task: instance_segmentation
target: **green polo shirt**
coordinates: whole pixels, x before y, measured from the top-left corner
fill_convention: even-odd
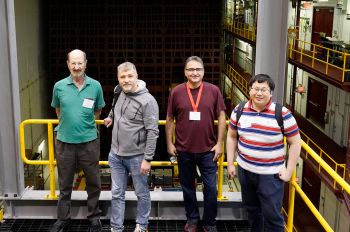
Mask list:
[[[57,139],[63,142],[76,144],[77,143],[82,143],[91,141],[97,138],[97,132],[94,112],[97,110],[102,109],[105,105],[102,88],[99,82],[85,75],[85,80],[83,88],[79,91],[73,82],[71,76],[68,77],[57,82],[54,87],[51,105],[52,107],[60,109],[59,125],[56,129],[57,133]]]

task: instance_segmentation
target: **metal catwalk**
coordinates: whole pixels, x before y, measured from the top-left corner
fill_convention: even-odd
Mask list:
[[[43,231],[47,232],[55,220],[51,219],[11,219],[5,220],[0,224],[0,231],[15,232],[39,232]],[[184,227],[185,221],[181,220],[151,220],[149,223],[149,232],[182,232]],[[242,220],[233,220],[229,221],[217,221],[217,227],[219,232],[246,232],[250,231],[248,221]],[[84,232],[88,231],[89,225],[88,220],[73,220],[69,227],[66,231],[75,232]],[[134,230],[135,222],[131,220],[127,220],[124,224],[125,224],[125,232],[131,232]],[[101,220],[103,227],[104,232],[110,231],[109,220]],[[197,231],[202,232],[201,228]]]

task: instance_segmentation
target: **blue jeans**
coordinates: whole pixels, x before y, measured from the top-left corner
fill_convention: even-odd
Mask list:
[[[264,175],[250,172],[238,166],[238,177],[241,185],[241,189],[243,205],[247,210],[252,232],[260,232],[264,231],[264,224],[268,232],[284,232],[284,219],[281,212],[283,200],[284,182],[280,180],[278,174]]]
[[[196,154],[182,152],[178,152],[178,162],[180,182],[182,187],[185,206],[187,220],[194,222],[198,221],[200,217],[196,195],[195,181],[196,175],[196,164],[200,171],[204,186],[203,185],[204,205],[203,216],[202,218],[204,226],[216,226],[217,206],[217,192],[216,181],[217,163],[212,161],[215,153],[211,152]]]
[[[125,157],[119,156],[115,154],[109,153],[109,163],[111,172],[112,184],[112,197],[111,220],[111,227],[118,231],[123,231],[124,227],[123,224],[124,220],[125,204],[125,193],[127,186],[127,179],[130,172],[132,178],[133,184],[138,201],[137,202],[137,210],[136,223],[140,225],[143,229],[146,229],[148,224],[148,219],[151,209],[151,202],[147,179],[149,176],[140,174],[140,169],[144,156],[143,154],[138,155],[129,157]]]

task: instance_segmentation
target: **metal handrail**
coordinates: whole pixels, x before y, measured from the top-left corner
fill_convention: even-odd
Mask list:
[[[292,232],[293,222],[294,209],[295,189],[301,197],[323,227],[327,231],[334,231],[325,220],[316,208],[302,190],[297,183],[296,174],[295,171],[289,184],[289,205],[287,225],[287,230]],[[350,195],[350,185],[321,158],[318,154],[314,151],[302,140],[302,148],[306,150],[315,161],[320,164],[321,167],[339,184],[346,193]]]
[[[21,157],[24,163],[32,165],[49,165],[50,192],[48,196],[45,196],[49,199],[57,199],[55,188],[55,174],[54,170],[56,163],[54,159],[54,148],[53,129],[53,125],[59,123],[58,119],[28,119],[21,122],[20,127],[20,151]],[[26,157],[25,152],[25,126],[30,124],[47,124],[48,144],[48,150],[49,160],[30,160]],[[222,196],[223,170],[223,166],[222,164],[224,160],[224,156],[220,156],[222,157],[218,161],[219,164],[218,171],[219,174],[217,187],[218,189],[218,199],[223,200],[228,199],[224,196]],[[174,169],[177,170],[177,161],[173,164],[169,161],[152,161],[151,164],[153,166],[174,166]],[[108,161],[99,161],[99,165],[108,166]],[[159,125],[165,125],[166,120],[159,120]],[[96,124],[103,124],[103,120],[96,120]],[[213,122],[217,125],[217,119]]]
[[[50,165],[50,194],[46,197],[49,199],[57,199],[55,192],[55,182],[54,165],[55,167],[53,144],[53,124],[57,124],[59,120],[45,119],[29,119],[22,122],[20,126],[20,151],[23,162],[28,164],[37,165]],[[29,124],[48,124],[48,146],[49,160],[30,160],[25,157],[25,148],[24,127]],[[333,231],[331,228],[316,208],[297,184],[296,176],[296,172],[294,171],[292,178],[290,182],[288,208],[288,218],[286,226],[288,231],[292,231],[293,225],[295,191],[299,194],[311,211],[327,231]],[[314,151],[310,148],[308,144],[302,141],[302,148],[329,174],[342,188],[347,194],[350,194],[350,185],[335,171]],[[218,181],[217,185],[218,189],[218,200],[226,200],[227,198],[222,195],[223,179],[223,167],[227,167],[227,162],[224,162],[224,156],[221,156],[218,162]],[[152,166],[172,166],[171,161],[152,161]],[[99,161],[100,165],[108,165],[108,161]],[[96,124],[102,124],[104,120],[96,120]],[[165,125],[165,120],[160,120],[159,125]],[[229,124],[227,120],[225,124]],[[216,125],[217,121],[215,121]]]
[[[227,64],[226,63],[225,69],[222,71],[227,74],[227,75],[235,85],[237,87],[247,96],[249,96],[249,92],[248,81],[234,69],[231,65]],[[233,91],[231,88],[231,93],[233,93]],[[232,86],[233,88],[233,85]]]
[[[304,57],[311,59],[311,66],[313,69],[316,61],[325,64],[325,74],[328,75],[329,71],[329,66],[330,66],[339,70],[342,72],[342,82],[346,82],[345,77],[347,73],[350,73],[350,67],[347,67],[348,60],[350,59],[350,54],[322,46],[323,45],[316,44],[298,39],[291,36],[289,38],[289,58],[294,60],[298,60],[298,62],[302,63]],[[331,63],[335,60],[331,58],[337,57],[341,59],[341,67]],[[324,59],[319,58],[319,53],[325,54]],[[297,58],[293,55],[298,54]]]
[[[256,29],[255,27],[248,24],[236,21],[232,22],[225,22],[224,25],[225,29],[231,32],[239,35],[243,37],[252,41],[255,41],[256,39]]]
[[[344,164],[340,164],[338,163],[328,154],[301,130],[299,130],[301,134],[305,137],[306,137],[306,144],[309,145],[310,143],[319,150],[318,156],[319,155],[323,160],[323,156],[326,156],[329,161],[335,166],[333,167],[332,167],[337,173],[341,173],[340,177],[341,176],[344,180],[345,179],[346,173],[346,165]],[[333,189],[336,190],[336,182],[334,179],[333,185]],[[319,163],[318,169],[318,173],[321,173],[321,166]],[[310,153],[306,152],[305,157],[307,160],[309,154]],[[341,169],[343,170],[340,170]]]

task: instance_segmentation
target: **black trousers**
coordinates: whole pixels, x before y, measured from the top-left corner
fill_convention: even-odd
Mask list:
[[[90,220],[96,219],[100,217],[101,212],[99,208],[99,198],[101,190],[101,182],[99,172],[100,147],[99,138],[89,142],[77,144],[72,144],[63,142],[56,139],[55,144],[56,157],[58,172],[58,177],[60,193],[57,208],[57,215],[58,219],[65,220],[70,219],[71,198],[74,176],[75,173],[78,167],[82,168],[84,172],[86,180],[87,202],[88,213],[87,218]]]

